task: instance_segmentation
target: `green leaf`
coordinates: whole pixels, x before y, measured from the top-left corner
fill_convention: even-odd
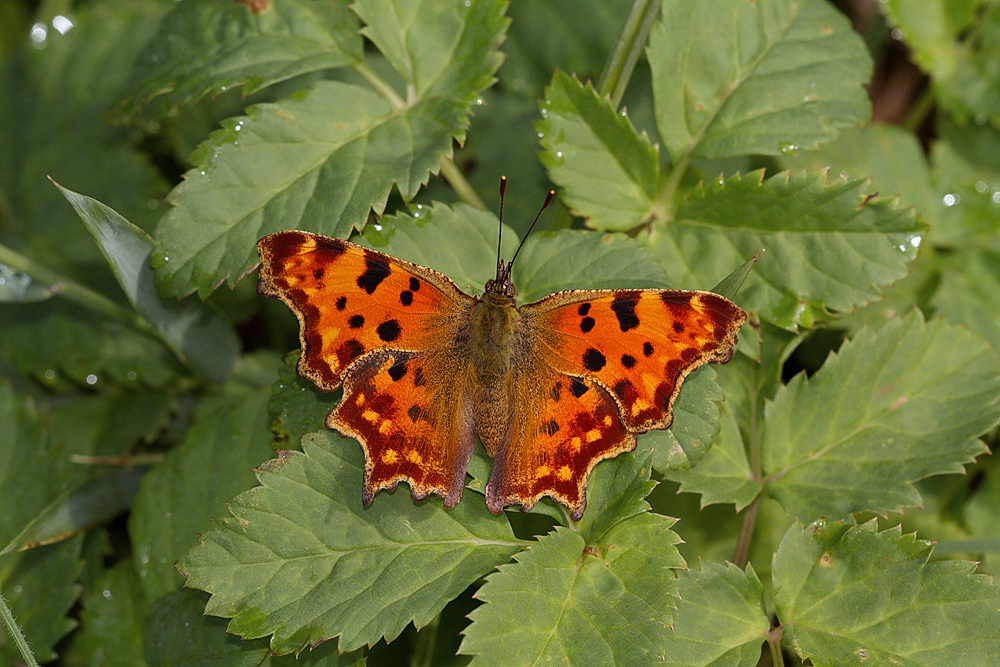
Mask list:
[[[974,574],[976,563],[957,561],[928,562],[932,544],[901,533],[898,528],[878,532],[874,520],[859,526],[820,522],[806,526],[798,524],[791,526],[774,557],[774,598],[785,641],[804,659],[811,658],[816,664],[895,664],[975,666],[989,664],[1000,652],[1000,588],[987,576]]]
[[[228,382],[202,397],[194,409],[193,422],[185,433],[184,441],[168,453],[164,462],[146,474],[134,503],[128,526],[134,555],[134,563],[147,596],[151,601],[178,588],[183,583],[174,568],[175,561],[188,549],[197,544],[199,533],[208,529],[212,517],[225,515],[225,503],[234,495],[253,485],[253,468],[272,454],[267,407],[278,360],[267,354],[244,357],[236,375]]]
[[[675,610],[672,627],[667,634],[666,650],[661,658],[661,664],[692,667],[734,665],[757,665],[760,657],[762,645],[770,628],[769,619],[762,603],[764,588],[751,566],[744,571],[729,563],[725,564],[704,562],[699,571],[681,570],[678,574],[679,601]]]
[[[766,249],[737,299],[745,309],[758,312],[760,317],[786,329],[810,325],[828,317],[827,310],[848,311],[880,297],[880,287],[905,275],[905,264],[915,257],[925,229],[910,210],[899,208],[896,201],[865,194],[865,181],[827,180],[823,173],[780,173],[764,181],[762,171],[743,177],[738,175],[699,187],[680,204],[674,221],[663,227],[654,227],[648,244],[669,271],[672,284],[688,287],[710,286],[762,249]]]
[[[151,667],[181,665],[217,665],[221,667],[255,667],[261,664],[268,654],[267,645],[262,641],[246,641],[227,633],[224,620],[204,615],[205,596],[195,591],[182,589],[160,598],[151,608],[144,632],[145,662]]]
[[[623,231],[638,226],[653,215],[659,184],[659,158],[657,148],[646,135],[638,133],[625,115],[619,112],[589,84],[584,85],[574,77],[556,71],[540,108],[542,119],[535,124],[543,145],[541,156],[550,178],[562,188],[561,199],[574,214],[586,218],[588,225],[597,229]]]
[[[977,437],[1000,421],[1000,358],[983,339],[939,319],[925,323],[918,311],[891,322],[879,331],[865,328],[810,378],[801,373],[780,390],[766,409],[762,449],[766,487],[792,517],[807,520],[822,516],[839,518],[865,509],[881,514],[920,504],[920,499],[911,482],[931,475],[962,472],[962,465],[987,449]]]
[[[935,198],[934,205],[927,214],[933,225],[933,239],[936,244],[950,247],[1000,250],[1000,128],[972,123],[960,123],[944,119],[938,125],[939,136],[932,147],[932,170]]]
[[[652,465],[658,471],[688,469],[697,464],[712,447],[713,439],[719,430],[719,403],[723,401],[724,396],[717,382],[717,374],[712,368],[704,367],[697,370],[684,380],[683,388],[674,405],[674,420],[670,428],[664,431],[652,431],[639,437],[638,444],[639,449],[651,449],[653,454]]]
[[[144,468],[116,470],[86,482],[72,489],[62,492],[46,507],[17,535],[0,551],[0,556],[63,540],[94,525],[111,519],[128,509],[138,488],[139,481],[144,473]]]
[[[55,184],[74,208],[97,242],[104,256],[133,307],[154,327],[164,341],[184,360],[205,376],[216,381],[223,381],[231,370],[239,350],[239,343],[233,331],[216,315],[203,304],[190,300],[182,304],[164,300],[157,293],[148,259],[156,249],[156,243],[144,232],[104,204]]]
[[[749,154],[777,155],[787,151],[813,147],[836,136],[837,128],[860,124],[867,119],[871,108],[863,87],[871,76],[872,64],[865,47],[844,16],[822,0],[775,0],[735,3],[728,0],[705,0],[698,2],[665,2],[660,22],[653,26],[647,56],[651,67],[658,130],[675,165],[690,157],[721,158]],[[727,35],[731,39],[705,39],[708,34]]]
[[[228,631],[250,639],[272,634],[270,648],[284,654],[338,635],[341,652],[386,639],[391,642],[410,621],[418,628],[428,623],[453,597],[522,547],[505,521],[489,514],[483,503],[467,500],[446,511],[436,498],[416,504],[405,488],[379,494],[369,508],[362,508],[360,497],[363,464],[360,446],[325,431],[303,439],[303,452],[286,452],[258,469],[259,485],[228,503],[233,517],[218,520],[199,545],[185,555],[178,567],[189,577],[187,585],[212,593],[206,613],[231,618]]]
[[[515,563],[501,566],[475,595],[485,603],[469,615],[473,622],[466,630],[460,653],[477,655],[482,663],[493,663],[499,655],[508,664],[534,664],[545,662],[568,664],[650,664],[662,656],[678,588],[670,570],[684,565],[674,545],[679,539],[670,529],[674,520],[646,512],[616,524],[596,541],[589,542],[568,528],[560,527],[514,557]]]
[[[996,349],[1000,350],[1000,252],[970,248],[953,253],[941,255],[941,282],[931,301],[936,313],[953,323],[967,326],[973,331],[985,337]]]
[[[303,74],[357,63],[362,60],[362,46],[356,18],[343,3],[318,3],[307,0],[283,0],[268,3],[263,11],[253,11],[249,5],[228,0],[177,3],[161,22],[156,34],[136,64],[130,80],[140,82],[121,107],[133,108],[163,94],[168,106],[173,107],[211,93],[217,94],[242,84],[244,97],[277,82]]]
[[[419,68],[399,71],[410,91],[404,100],[383,83],[377,92],[359,85],[328,81],[318,82],[313,89],[276,104],[262,104],[249,108],[247,116],[226,121],[192,157],[195,167],[172,195],[175,205],[157,229],[163,250],[153,258],[160,287],[173,296],[197,290],[204,297],[224,281],[234,284],[256,264],[255,242],[260,237],[282,229],[303,228],[342,238],[363,227],[370,211],[381,214],[393,185],[407,201],[451,153],[454,140],[463,141],[472,105],[501,62],[496,49],[505,27],[500,0],[472,0],[464,4],[425,3],[421,12],[411,15],[412,3],[358,2],[354,9],[369,20],[367,29],[390,54],[431,51],[442,47],[432,41],[442,20],[462,28],[447,40],[441,66],[429,71]],[[397,23],[398,15],[413,19],[405,25]]]
[[[913,51],[914,61],[931,76],[933,88],[939,101],[944,108],[960,117],[995,120],[1000,119],[1000,59],[1000,12],[995,4],[970,0],[886,0],[884,7],[890,22],[900,30],[900,36]]]
[[[130,561],[123,560],[104,570],[96,581],[86,589],[82,597],[81,626],[80,631],[74,634],[74,647],[78,652],[86,665],[143,665],[143,630],[147,608],[147,603],[137,574]]]

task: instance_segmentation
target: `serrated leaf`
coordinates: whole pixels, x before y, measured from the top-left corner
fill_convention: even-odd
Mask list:
[[[879,532],[874,520],[859,526],[820,522],[808,526],[792,525],[774,557],[775,606],[785,640],[803,659],[810,658],[817,664],[895,664],[975,666],[989,664],[1000,652],[1000,589],[989,577],[974,574],[976,563],[957,561],[928,562],[932,545],[894,528]]]
[[[142,230],[102,203],[55,184],[80,217],[93,236],[131,304],[156,330],[165,343],[196,370],[210,379],[221,382],[227,377],[239,351],[239,342],[231,328],[203,304],[189,300],[183,304],[162,299],[156,290],[148,258],[156,251],[156,243]]]
[[[562,526],[515,556],[515,563],[501,566],[475,595],[485,603],[469,615],[473,622],[467,629],[459,652],[480,657],[476,662],[491,663],[500,655],[506,664],[534,664],[545,662],[572,664],[651,664],[661,655],[676,599],[676,584],[670,570],[684,565],[674,545],[680,540],[670,529],[674,520],[645,512],[618,523],[598,539],[589,543],[580,535]]]
[[[871,74],[872,62],[861,40],[846,18],[827,2],[819,0],[767,0],[735,3],[727,0],[706,0],[698,2],[665,2],[661,19],[652,29],[647,55],[651,67],[658,130],[675,165],[690,157],[721,158],[749,154],[775,155],[800,148],[811,148],[836,136],[837,128],[860,124],[869,117],[870,104],[863,88]],[[730,39],[705,39],[705,34],[728,35]]]
[[[864,509],[882,514],[919,504],[920,499],[911,482],[931,475],[962,472],[962,465],[987,449],[977,437],[1000,421],[1000,362],[995,351],[981,338],[938,319],[925,323],[918,310],[895,320],[878,331],[868,328],[844,345],[810,379],[801,373],[781,389],[766,407],[762,451],[766,487],[791,516],[807,521],[820,516],[838,518]]]
[[[637,132],[626,116],[619,112],[589,84],[585,84],[562,72],[556,72],[540,106],[542,118],[536,124],[543,148],[541,158],[551,179],[562,188],[560,196],[574,214],[587,218],[587,224],[596,229],[624,231],[640,225],[652,215],[657,196],[660,175],[658,150],[645,135]]]
[[[828,318],[827,310],[848,311],[880,297],[880,287],[906,275],[906,263],[915,257],[925,229],[910,210],[900,208],[896,201],[865,194],[865,181],[828,180],[822,172],[781,173],[763,181],[763,171],[701,186],[680,203],[675,220],[662,227],[654,227],[648,243],[670,275],[671,282],[689,287],[710,286],[748,258],[766,249],[740,293],[739,304],[780,327],[791,329]]]
[[[678,573],[679,600],[673,615],[672,629],[667,634],[666,649],[661,657],[662,664],[695,667],[710,666],[716,667],[743,665],[752,666],[758,664],[762,645],[770,628],[769,620],[763,605],[764,588],[752,567],[742,570],[730,563],[725,564],[704,562],[699,571],[683,570]]]
[[[674,421],[667,431],[653,431],[639,437],[638,448],[651,448],[653,455],[652,463],[654,468],[659,471],[688,469],[696,465],[712,447],[713,439],[719,429],[719,403],[725,398],[717,382],[717,375],[713,368],[702,367],[686,378],[681,392],[674,405]]]
[[[204,297],[224,281],[234,284],[256,264],[255,241],[266,234],[296,227],[343,238],[363,227],[370,211],[382,212],[393,185],[407,201],[452,152],[452,142],[464,140],[471,108],[479,92],[489,84],[500,59],[496,49],[505,27],[500,0],[475,0],[463,4],[431,3],[406,26],[397,25],[396,14],[411,15],[401,2],[395,12],[382,11],[384,2],[357,3],[356,10],[370,19],[368,29],[387,39],[391,34],[403,51],[441,48],[428,40],[436,33],[435,22],[447,16],[462,26],[461,33],[450,38],[447,65],[431,74],[422,70],[400,73],[424,77],[420,82],[405,79],[412,91],[403,99],[382,86],[379,92],[359,85],[325,81],[287,101],[250,107],[247,116],[227,121],[192,158],[195,166],[171,197],[176,205],[161,223],[157,233],[164,249],[153,261],[161,288],[175,296],[197,290]],[[412,89],[419,84],[424,96]]]
[[[433,499],[417,505],[404,489],[380,495],[370,507],[362,508],[360,497],[363,462],[359,446],[326,431],[303,438],[303,452],[285,452],[258,470],[259,485],[228,503],[233,517],[220,520],[182,560],[178,567],[189,577],[187,585],[213,594],[205,613],[231,618],[228,631],[248,638],[272,635],[270,648],[284,654],[339,635],[339,650],[346,651],[384,639],[392,641],[410,621],[420,628],[473,581],[507,559],[523,545],[512,534],[508,524],[488,513],[483,503],[463,502],[448,511]]]
[[[253,11],[249,3],[235,3],[228,0],[203,0],[179,3],[163,18],[155,35],[133,69],[131,80],[139,83],[121,107],[129,110],[163,94],[169,107],[241,85],[246,96],[275,83],[303,74],[361,62],[363,49],[356,18],[343,3],[319,3],[306,0],[280,0],[268,3],[264,11]]]
[[[244,356],[236,376],[202,397],[194,409],[193,422],[186,432],[182,443],[170,451],[163,462],[146,475],[134,503],[128,526],[134,555],[134,564],[148,598],[154,600],[178,588],[183,581],[174,569],[175,561],[198,541],[197,536],[211,525],[211,517],[225,515],[225,501],[253,484],[253,468],[272,454],[267,407],[278,360],[270,355]]]

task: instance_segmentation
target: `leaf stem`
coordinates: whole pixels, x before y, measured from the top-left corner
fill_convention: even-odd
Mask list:
[[[917,132],[933,109],[935,105],[935,98],[931,87],[927,86],[910,108],[905,117],[902,124],[904,128],[912,132]]]
[[[398,95],[394,88],[383,79],[366,64],[360,63],[351,68],[367,82],[394,107],[401,110],[407,106],[406,101]]]
[[[451,158],[443,157],[440,167],[441,173],[451,186],[462,201],[478,209],[483,210],[487,209],[486,205],[471,186],[457,166]]]
[[[748,558],[751,543],[754,531],[756,519],[763,494],[758,494],[751,503],[744,511],[739,538],[731,561],[740,568],[745,568]]]
[[[636,64],[645,46],[650,31],[659,11],[662,0],[634,0],[633,4],[599,79],[597,89],[600,94],[609,96],[614,107],[619,106],[629,83]]]
[[[762,461],[759,425],[758,396],[758,367],[754,366],[751,370],[751,387],[748,393],[750,426],[745,436],[749,446],[749,453],[751,478],[760,481],[762,474]],[[732,562],[742,568],[746,566],[760,504],[762,500],[763,491],[761,490],[744,512],[740,533],[733,557]]]
[[[0,593],[0,615],[3,619],[7,634],[11,641],[17,648],[25,662],[30,667],[38,667],[38,663],[33,654],[22,632],[8,606],[5,598]]]
[[[61,297],[107,317],[123,322],[140,331],[159,337],[154,327],[138,314],[101,294],[69,278],[49,269],[32,259],[23,255],[0,243],[0,262],[29,276],[34,280],[47,285],[47,289],[52,295]]]
[[[771,655],[771,663],[772,667],[784,667],[784,658],[781,645],[783,631],[780,625],[770,630],[767,634],[767,641]]]

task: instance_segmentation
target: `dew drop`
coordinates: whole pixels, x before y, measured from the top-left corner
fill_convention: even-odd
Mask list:
[[[110,590],[106,589],[105,588],[102,592],[102,596],[106,599],[110,599],[112,598],[112,594]]]
[[[948,193],[943,196],[942,201],[945,207],[951,207],[955,205],[960,202],[960,198],[957,194]]]
[[[52,20],[52,27],[61,34],[67,34],[74,26],[72,20],[62,15],[56,15]]]
[[[97,384],[98,378],[96,374],[91,373],[86,376],[85,381],[87,384],[92,386]]]

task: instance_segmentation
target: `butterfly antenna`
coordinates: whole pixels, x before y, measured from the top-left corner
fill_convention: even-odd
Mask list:
[[[555,190],[550,190],[547,195],[543,203],[530,226],[522,238],[513,256],[506,266],[506,275],[509,279],[511,273],[512,267],[522,247],[539,220],[542,213],[549,205],[555,196]]]
[[[497,251],[497,271],[496,276],[498,280],[503,269],[503,262],[501,258],[502,231],[503,227],[503,212],[507,179],[505,174],[500,177],[500,193],[499,216],[498,246]]]

